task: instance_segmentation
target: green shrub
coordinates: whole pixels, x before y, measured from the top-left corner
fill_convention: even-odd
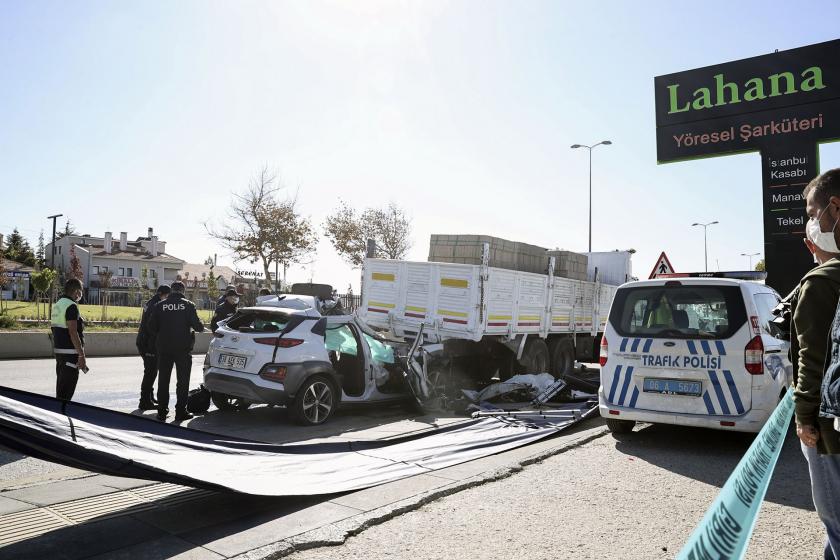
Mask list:
[[[3,312],[4,313],[0,313],[0,328],[4,328],[8,329],[13,328],[18,324],[15,318]]]

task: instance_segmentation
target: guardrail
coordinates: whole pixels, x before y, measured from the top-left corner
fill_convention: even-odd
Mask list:
[[[52,358],[53,354],[51,338],[47,332],[27,332],[7,331],[0,333],[0,359]],[[85,350],[88,357],[116,356],[133,356],[139,354],[135,345],[136,336],[135,332],[122,333],[118,332],[86,332],[85,337]],[[212,335],[209,331],[196,334],[196,342],[193,353],[202,354],[207,352]]]

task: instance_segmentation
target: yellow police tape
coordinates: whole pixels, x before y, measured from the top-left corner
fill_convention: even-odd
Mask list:
[[[677,556],[677,560],[734,560],[743,558],[771,477],[780,453],[794,407],[792,399],[792,390],[790,388],[724,485],[719,494],[689,538],[685,545]]]

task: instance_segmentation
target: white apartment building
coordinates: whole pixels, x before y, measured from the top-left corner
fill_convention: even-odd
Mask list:
[[[66,274],[69,270],[73,251],[79,260],[83,274],[83,286],[96,293],[100,287],[100,273],[111,272],[110,288],[114,291],[127,291],[133,288],[139,288],[144,269],[146,271],[147,287],[153,288],[162,283],[170,284],[177,279],[178,273],[184,267],[184,261],[166,253],[166,242],[159,240],[150,226],[147,236],[138,238],[134,241],[129,241],[126,232],[121,232],[119,239],[114,239],[111,232],[105,232],[104,237],[94,237],[87,234],[83,235],[71,234],[55,241],[55,267]],[[53,249],[51,242],[45,246],[45,258],[49,267]]]

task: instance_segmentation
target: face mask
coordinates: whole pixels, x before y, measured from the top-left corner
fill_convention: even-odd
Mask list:
[[[819,222],[822,214],[827,210],[828,206],[819,213],[818,217],[809,219],[806,229],[806,234],[817,247],[826,252],[831,253],[840,253],[840,249],[837,245],[834,236],[834,230],[840,218],[834,222],[831,231],[822,233]]]

